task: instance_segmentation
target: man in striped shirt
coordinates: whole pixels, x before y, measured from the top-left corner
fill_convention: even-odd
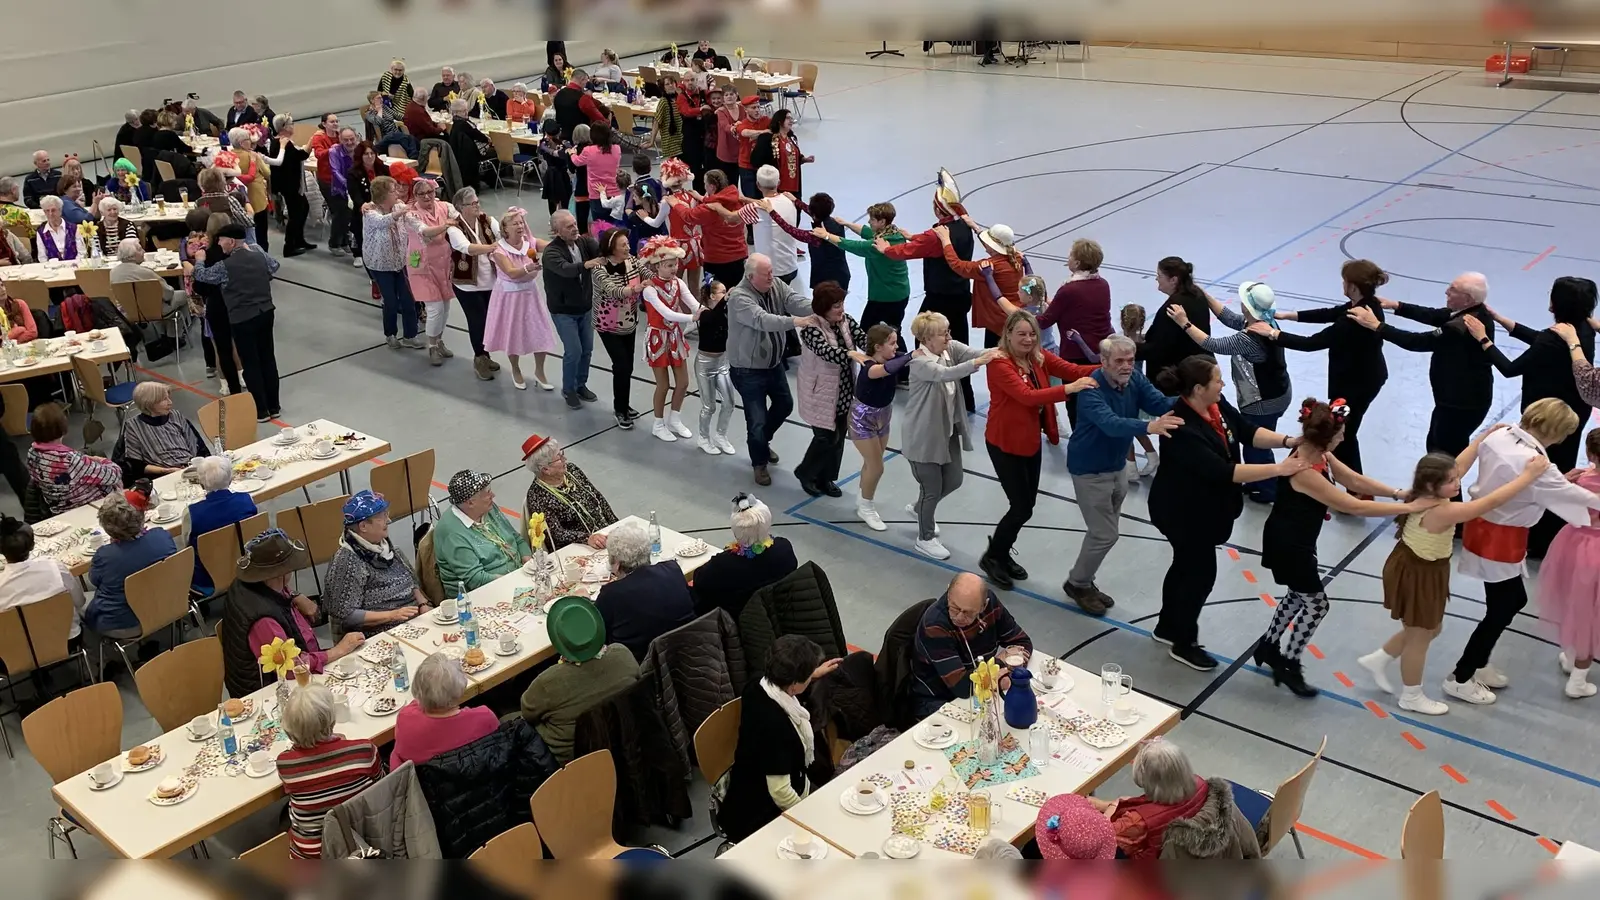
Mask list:
[[[383,775],[377,747],[370,740],[350,740],[334,734],[335,716],[331,692],[321,685],[311,685],[292,692],[283,707],[282,725],[293,746],[277,758],[277,770],[289,802],[291,854],[294,858],[320,859],[324,820],[328,811],[363,792]]]
[[[952,580],[945,594],[929,606],[913,639],[911,695],[916,716],[920,719],[931,715],[947,702],[970,697],[972,685],[969,677],[980,660],[998,655],[1001,648],[1018,648],[1024,657],[1031,656],[1032,641],[983,580],[977,574],[961,573]]]

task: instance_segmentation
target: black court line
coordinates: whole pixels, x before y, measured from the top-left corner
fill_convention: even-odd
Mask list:
[[[337,356],[291,372],[280,374],[279,378],[280,382],[284,379],[297,375],[302,374],[332,363],[339,362],[370,351],[386,347],[386,342],[371,347],[367,347]]]
[[[1425,135],[1411,122],[1407,114],[1407,106],[1413,97],[1434,85],[1427,85],[1416,90],[1400,104],[1399,113],[1401,121],[1412,133],[1425,142],[1465,159],[1508,172],[1538,179],[1552,184],[1594,190],[1591,186],[1535,174],[1460,152]]]
[[[1392,187],[1442,187],[1437,185],[1427,185],[1416,182],[1395,182],[1352,175],[1339,175],[1275,168],[1270,168],[1223,163],[1226,167],[1249,171],[1381,185]],[[1444,186],[1456,194],[1481,196],[1526,201],[1546,202],[1589,207],[1600,207],[1600,202],[1483,190],[1448,185]],[[1530,188],[1550,188],[1561,186],[1522,181]],[[1490,123],[1437,123],[1442,124],[1494,124]],[[1461,177],[1434,175],[1430,177]]]

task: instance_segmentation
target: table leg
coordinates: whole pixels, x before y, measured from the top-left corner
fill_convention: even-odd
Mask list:
[[[339,476],[340,480],[341,492],[345,494],[350,494],[351,490],[349,470],[345,469],[340,471]]]
[[[1503,87],[1512,81],[1511,72],[1511,64],[1512,42],[1508,39],[1505,43],[1505,47],[1503,59],[1503,77],[1496,87]]]

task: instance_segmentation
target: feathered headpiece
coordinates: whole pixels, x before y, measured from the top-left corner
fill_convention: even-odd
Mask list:
[[[669,259],[683,259],[687,254],[678,241],[668,236],[663,235],[650,238],[642,246],[638,254],[639,258],[644,264],[652,266]]]
[[[693,172],[687,163],[680,159],[674,158],[663,161],[661,165],[661,180],[664,187],[673,188],[681,186],[693,181]]]

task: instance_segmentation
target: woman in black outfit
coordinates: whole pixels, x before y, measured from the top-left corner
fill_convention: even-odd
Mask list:
[[[1263,564],[1286,591],[1267,630],[1254,651],[1255,663],[1272,668],[1274,684],[1285,684],[1297,697],[1315,697],[1319,691],[1305,683],[1301,662],[1303,653],[1330,607],[1318,566],[1317,541],[1330,508],[1350,516],[1384,517],[1419,511],[1435,504],[1431,501],[1395,504],[1355,499],[1354,493],[1403,499],[1404,493],[1351,470],[1333,454],[1342,441],[1348,407],[1308,398],[1301,403],[1298,418],[1302,428],[1301,444],[1294,454],[1307,460],[1310,468],[1277,479],[1276,499],[1263,530]],[[1286,631],[1290,635],[1287,648],[1279,648]],[[1351,493],[1337,490],[1335,483],[1347,487]]]
[[[361,209],[372,200],[371,185],[373,179],[389,175],[389,167],[380,157],[370,142],[361,141],[354,152],[352,164],[347,174],[348,194],[355,225],[352,229],[352,254],[357,257],[361,256],[362,244]]]
[[[1162,309],[1174,304],[1181,305],[1186,313],[1188,322],[1206,334],[1211,334],[1211,311],[1207,294],[1193,282],[1193,265],[1178,257],[1171,256],[1161,260],[1157,267],[1157,287],[1168,299],[1161,304]],[[1145,372],[1157,374],[1193,355],[1212,356],[1190,337],[1185,328],[1164,314],[1153,315],[1137,357],[1145,362]]]
[[[1388,281],[1388,276],[1374,263],[1365,259],[1347,261],[1341,269],[1344,295],[1350,300],[1346,305],[1319,309],[1277,312],[1277,319],[1310,323],[1332,323],[1329,327],[1313,335],[1305,336],[1284,332],[1272,333],[1285,348],[1309,352],[1328,349],[1328,389],[1331,397],[1344,399],[1351,410],[1344,424],[1344,440],[1334,455],[1357,474],[1363,471],[1359,447],[1358,432],[1365,414],[1388,378],[1381,332],[1368,330],[1350,317],[1350,311],[1361,306],[1369,310],[1381,325],[1386,315],[1375,291]]]
[[[1552,330],[1536,331],[1495,312],[1494,318],[1513,337],[1527,344],[1529,348],[1514,360],[1508,359],[1475,321],[1466,326],[1485,349],[1494,365],[1504,377],[1522,377],[1521,407],[1525,410],[1534,402],[1549,397],[1560,399],[1576,412],[1581,426],[1564,440],[1546,448],[1547,457],[1565,473],[1576,467],[1583,429],[1581,424],[1589,418],[1592,408],[1582,397],[1575,379],[1571,360],[1572,348],[1566,340]],[[1588,278],[1565,276],[1555,280],[1551,289],[1549,309],[1555,322],[1569,325],[1576,334],[1574,343],[1591,364],[1595,358],[1595,332],[1589,323],[1596,307],[1596,283]],[[1527,556],[1533,559],[1541,559],[1565,520],[1548,511],[1530,531]]]
[[[210,329],[211,339],[215,349],[215,366],[221,373],[230,394],[239,394],[243,389],[232,334],[232,330],[220,287],[195,280],[193,286],[204,302],[206,322]],[[215,265],[227,258],[217,239],[218,230],[232,223],[227,214],[213,213],[205,217],[203,229],[210,238],[203,261],[206,266]],[[207,211],[203,208],[192,211],[187,217],[192,231],[200,224],[200,214]]]
[[[545,168],[542,178],[542,195],[547,200],[548,213],[552,215],[559,209],[566,209],[573,196],[572,164],[566,147],[560,139],[560,125],[552,119],[545,120],[541,126],[541,140],[537,147]]]
[[[287,219],[285,228],[284,257],[294,257],[317,247],[305,240],[304,233],[310,205],[304,195],[303,164],[310,155],[309,151],[293,143],[293,118],[283,114],[273,119],[275,134],[269,142],[267,150],[268,163],[271,168],[271,186],[273,193],[284,197]]]
[[[1222,395],[1224,385],[1219,368],[1212,357],[1197,355],[1159,373],[1154,383],[1166,394],[1179,397],[1172,410],[1184,422],[1161,439],[1162,464],[1157,470],[1149,496],[1150,519],[1172,546],[1173,560],[1164,580],[1160,618],[1151,636],[1158,642],[1169,645],[1172,659],[1201,671],[1212,671],[1217,664],[1198,642],[1198,618],[1217,576],[1216,546],[1226,542],[1243,506],[1242,484],[1297,473],[1307,467],[1306,461],[1294,454],[1275,464],[1240,464],[1240,441],[1246,441],[1261,449],[1293,447],[1300,441],[1250,424]]]
[[[831,762],[826,750],[819,752],[816,737],[821,728],[813,725],[800,697],[813,681],[831,673],[840,664],[838,659],[824,661],[821,647],[806,637],[790,634],[778,638],[772,645],[763,677],[749,681],[743,693],[738,737],[726,795],[719,810],[718,822],[729,839],[736,842],[759,830],[831,777]]]

